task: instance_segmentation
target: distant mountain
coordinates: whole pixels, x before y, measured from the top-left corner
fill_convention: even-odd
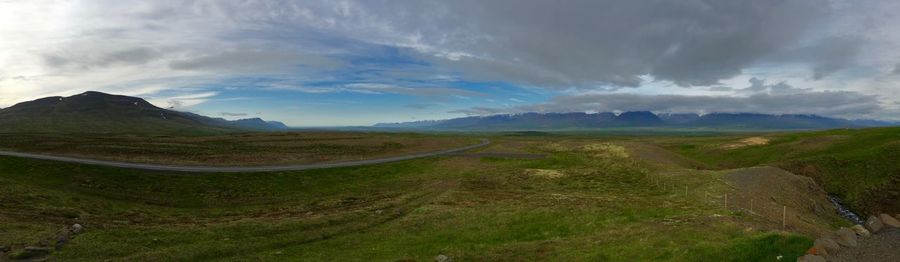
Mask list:
[[[403,129],[447,130],[558,130],[643,127],[738,129],[747,130],[782,130],[844,128],[886,126],[897,125],[898,123],[870,120],[850,120],[812,115],[803,115],[795,114],[777,115],[746,113],[715,113],[702,115],[694,114],[656,114],[644,111],[617,113],[531,113],[465,117],[443,120],[435,120],[395,123],[380,123],[372,126],[378,128]]]
[[[289,127],[283,123],[278,121],[265,121],[260,118],[251,118],[247,119],[242,119],[231,121],[230,123],[235,126],[247,129],[268,130],[273,130],[288,129]]]
[[[159,108],[140,98],[102,93],[92,91],[68,97],[49,97],[20,103],[5,109],[0,109],[0,132],[39,132],[62,133],[216,133],[249,130],[263,131],[288,129],[282,122],[266,122],[258,118],[235,121],[231,121],[220,118],[212,118],[192,113]]]

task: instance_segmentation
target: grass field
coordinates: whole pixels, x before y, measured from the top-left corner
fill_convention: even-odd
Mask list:
[[[49,237],[63,225],[78,223],[85,225],[86,232],[52,255],[62,261],[133,260],[157,261],[176,260],[203,261],[207,260],[428,261],[441,253],[460,261],[494,261],[551,260],[610,261],[670,260],[675,261],[775,261],[778,255],[790,262],[811,244],[811,237],[777,230],[741,212],[724,208],[719,199],[709,199],[706,194],[719,195],[733,189],[721,182],[724,172],[689,169],[679,164],[691,162],[674,155],[641,148],[644,144],[607,138],[556,136],[495,136],[492,145],[479,152],[540,154],[542,158],[528,158],[447,156],[367,166],[292,172],[229,174],[186,174],[130,170],[0,157],[0,245],[12,246],[15,251]]]
[[[725,169],[763,165],[777,166],[796,174],[812,177],[829,192],[843,198],[854,210],[864,213],[893,213],[900,212],[900,174],[900,162],[897,157],[900,153],[900,128],[871,128],[789,133],[756,134],[739,136],[718,136],[691,138],[653,138],[654,142],[673,151],[704,164],[706,169]],[[747,137],[756,137],[765,138],[769,142],[759,145],[731,147]]]
[[[232,166],[322,163],[387,157],[444,150],[479,143],[477,138],[431,134],[391,133],[371,133],[310,131],[304,132],[227,134],[211,136],[128,135],[124,134],[52,134],[0,133],[0,150],[80,157],[119,161],[164,164]]]

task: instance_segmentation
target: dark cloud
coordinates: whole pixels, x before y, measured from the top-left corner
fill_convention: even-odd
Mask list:
[[[814,114],[830,116],[857,116],[875,113],[882,109],[878,102],[877,96],[865,95],[855,92],[807,92],[805,93],[779,95],[765,94],[757,94],[745,97],[703,96],[665,95],[609,94],[566,96],[557,97],[546,103],[512,108],[492,108],[478,107],[462,110],[453,111],[452,113],[463,113],[473,115],[485,115],[503,113],[541,112],[575,112],[598,111],[603,112],[626,111],[645,111],[683,113],[742,112],[777,114]]]
[[[896,66],[895,64],[894,70],[891,72],[894,74],[900,74],[900,64],[899,62]]]
[[[365,11],[386,19],[385,24],[395,27],[394,31],[415,33],[416,43],[427,46],[422,50],[439,54],[446,64],[472,75],[546,86],[594,86],[606,84],[636,86],[641,82],[639,76],[650,75],[657,79],[672,81],[682,86],[717,84],[719,80],[735,76],[762,58],[797,44],[820,25],[828,20],[831,14],[828,2],[813,0],[743,0],[729,1],[707,0],[666,1],[595,0],[558,2],[537,0],[472,1],[365,3]],[[820,69],[827,72],[831,67],[825,66]]]
[[[843,35],[826,37],[815,41],[811,44],[797,48],[789,49],[766,58],[766,62],[783,63],[804,63],[808,64],[812,72],[812,78],[816,80],[822,79],[833,73],[845,68],[851,67],[856,65],[858,57],[864,44],[864,39],[857,35]]]
[[[816,58],[811,60],[813,63],[813,78],[819,80],[841,69],[855,65],[856,59],[860,51],[862,44],[862,40],[857,37],[845,36],[843,37],[832,37],[819,42],[818,50],[812,51]]]

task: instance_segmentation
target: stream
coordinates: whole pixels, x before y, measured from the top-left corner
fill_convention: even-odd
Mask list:
[[[847,208],[844,204],[843,200],[836,196],[828,194],[828,198],[833,205],[837,208],[839,214],[843,217],[849,220],[855,224],[863,224],[863,220],[856,214]]]

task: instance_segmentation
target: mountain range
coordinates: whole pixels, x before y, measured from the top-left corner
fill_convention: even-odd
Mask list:
[[[0,132],[83,133],[215,133],[249,131],[276,131],[290,129],[279,121],[268,121],[258,118],[231,120],[209,117],[193,113],[160,108],[141,98],[90,91],[67,97],[54,96],[21,103],[0,110]],[[608,112],[600,113],[532,113],[473,116],[449,119],[377,124],[369,128],[384,130],[398,129],[402,130],[495,131],[548,130],[578,130],[612,128],[698,128],[744,130],[786,130],[872,127],[900,125],[900,123],[874,120],[851,120],[813,115],[793,114],[776,115],[751,113],[669,114],[658,114],[646,111],[634,111],[617,114]]]
[[[85,133],[214,133],[244,131],[271,131],[289,129],[285,124],[275,121],[265,121],[259,118],[254,118],[230,121],[222,118],[214,118],[192,113],[165,109],[155,106],[141,98],[90,91],[80,94],[67,97],[53,96],[20,103],[0,110],[0,132]]]
[[[634,111],[617,114],[609,112],[599,113],[585,113],[581,112],[565,113],[537,113],[505,114],[485,116],[473,116],[442,120],[433,120],[393,123],[380,123],[372,126],[376,128],[390,129],[453,130],[478,130],[482,131],[501,130],[565,130],[580,129],[666,127],[671,128],[698,128],[752,130],[787,130],[872,127],[897,125],[899,123],[873,120],[851,120],[814,115],[792,114],[777,115],[750,113],[713,113],[700,115],[688,113],[670,114],[657,114],[646,111]]]

